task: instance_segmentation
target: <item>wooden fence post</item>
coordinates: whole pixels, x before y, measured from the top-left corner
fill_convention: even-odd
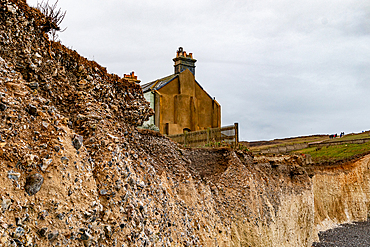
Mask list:
[[[208,126],[207,131],[207,141],[206,145],[210,143],[210,129]]]
[[[238,127],[238,123],[234,123],[235,133],[235,147],[236,149],[239,142],[239,134]]]
[[[187,137],[188,131],[184,131],[184,144],[185,148],[187,144]]]

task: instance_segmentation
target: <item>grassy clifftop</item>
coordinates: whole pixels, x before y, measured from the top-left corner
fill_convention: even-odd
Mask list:
[[[311,155],[314,163],[330,162],[334,162],[346,160],[359,157],[369,153],[370,151],[370,131],[359,133],[354,133],[348,134],[340,138],[330,138],[329,135],[317,135],[297,137],[281,139],[277,139],[269,141],[264,141],[245,143],[251,151],[256,152],[270,148],[282,147],[285,146],[304,143],[309,147],[299,150],[295,150],[290,153],[307,154]],[[358,143],[356,142],[363,142],[364,143]]]

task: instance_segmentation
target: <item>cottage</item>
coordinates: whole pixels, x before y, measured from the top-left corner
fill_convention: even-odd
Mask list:
[[[195,63],[197,60],[193,58],[192,53],[187,54],[181,46],[178,50],[174,59],[174,74],[162,78],[142,85],[142,89],[145,97],[156,114],[143,124],[145,125],[156,125],[161,133],[170,135],[182,133],[185,131],[193,131],[202,130],[208,128],[221,127],[221,105],[205,91],[195,78]]]

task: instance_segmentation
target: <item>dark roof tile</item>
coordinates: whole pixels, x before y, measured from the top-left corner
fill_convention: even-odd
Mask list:
[[[168,76],[167,76],[163,78],[141,85],[141,87],[143,91],[143,93],[145,93],[151,90],[157,90],[165,85],[172,80],[177,76],[178,76],[177,74],[173,74]]]

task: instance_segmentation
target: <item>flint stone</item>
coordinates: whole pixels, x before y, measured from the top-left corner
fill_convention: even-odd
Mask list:
[[[5,104],[1,103],[0,104],[0,111],[4,111],[8,108],[7,107]]]
[[[105,189],[101,189],[100,191],[100,195],[104,195],[103,196],[108,194],[108,191]]]
[[[16,14],[16,10],[17,12],[16,8],[10,5],[7,5],[7,10],[13,14]]]
[[[61,161],[63,164],[67,164],[69,161],[69,159],[67,157],[63,156],[62,158],[61,156]]]
[[[64,219],[64,215],[62,213],[58,213],[60,214],[56,214],[58,215],[56,216],[59,220],[63,220]]]
[[[39,88],[39,84],[36,82],[32,82],[26,85],[33,90],[37,90]]]
[[[44,87],[43,88],[46,90],[50,90],[51,88],[50,84],[46,84],[42,86]]]
[[[90,240],[92,236],[88,233],[86,232],[84,233],[80,236],[80,240],[85,241],[89,240],[89,238]]]
[[[37,230],[37,234],[41,237],[45,237],[46,235],[46,231],[47,233],[48,228],[44,227],[46,228],[43,228],[38,231]]]
[[[34,195],[40,190],[43,183],[44,179],[42,175],[38,173],[27,176],[26,179],[25,190],[28,194],[30,196]]]
[[[19,239],[15,238],[11,240],[17,245],[15,246],[25,246],[23,244]],[[13,246],[12,244],[11,246]]]
[[[37,68],[37,66],[35,64],[31,63],[30,63],[29,67],[33,70],[35,71]]]
[[[37,116],[37,108],[34,106],[30,104],[28,110],[28,111],[30,115]]]
[[[44,173],[48,167],[52,162],[52,159],[43,159],[43,161],[40,167],[40,168]]]
[[[22,227],[17,227],[15,231],[14,236],[15,238],[19,238],[24,235],[25,231]]]
[[[57,238],[59,234],[60,233],[56,230],[55,230],[51,232],[47,235],[48,240],[51,242],[55,241]]]
[[[14,180],[18,180],[20,176],[20,173],[17,173],[11,170],[11,171],[8,172],[8,178]]]
[[[2,210],[4,211],[8,210],[10,206],[12,203],[10,199],[3,199],[1,203]]]
[[[49,215],[48,211],[44,210],[43,209],[40,213],[39,211],[38,217],[39,219],[44,220],[45,220],[48,215]]]
[[[42,122],[42,127],[45,129],[47,129],[49,125],[47,122]]]
[[[79,135],[76,135],[73,140],[72,143],[76,150],[79,150],[81,147],[83,143],[83,137]]]
[[[83,241],[86,241],[92,238],[92,236],[88,233],[86,229],[80,229],[81,234],[79,239]]]

